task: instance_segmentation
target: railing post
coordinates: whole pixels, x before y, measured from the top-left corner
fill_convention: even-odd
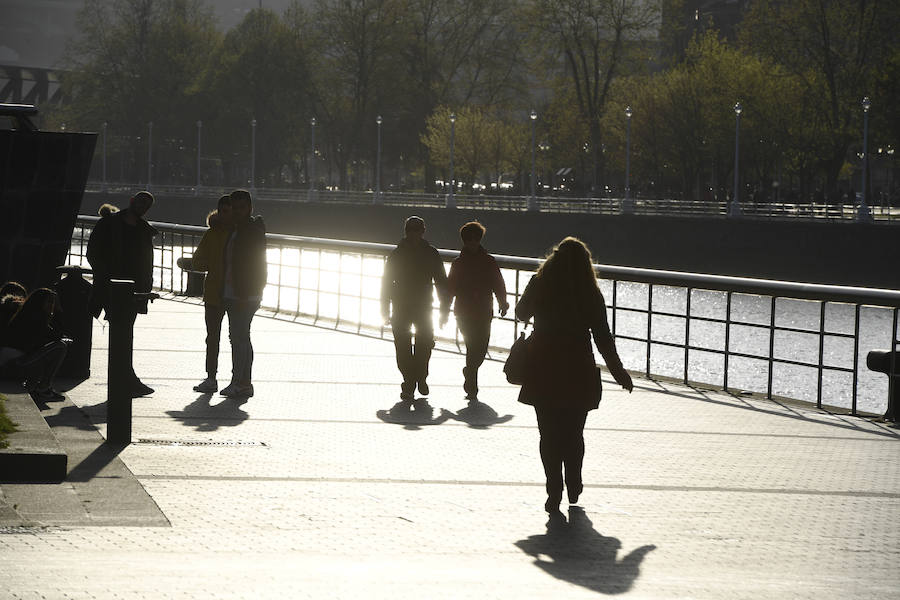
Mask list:
[[[820,305],[819,347],[817,377],[817,408],[821,409],[822,403],[823,380],[824,368],[824,351],[825,329],[826,304],[823,300]]]
[[[692,288],[688,287],[686,290],[686,306],[685,317],[684,358],[683,381],[686,386],[689,381],[689,367],[690,335],[691,300],[692,292]]]
[[[731,316],[732,296],[732,292],[728,291],[726,294],[726,312],[725,333],[724,356],[723,383],[723,389],[727,394],[728,390],[728,381],[730,341]]]
[[[132,362],[133,344],[133,327],[136,316],[134,293],[134,280],[111,280],[110,284],[108,309],[107,314],[110,326],[108,357],[107,414],[107,441],[116,444],[130,444],[132,431],[132,406],[131,387],[133,383],[133,366]]]
[[[774,360],[774,342],[776,322],[776,311],[777,297],[772,295],[770,307],[769,351],[768,370],[767,393],[767,399],[772,400]]]

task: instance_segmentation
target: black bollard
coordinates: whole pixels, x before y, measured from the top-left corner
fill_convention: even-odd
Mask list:
[[[867,366],[870,370],[888,375],[888,406],[883,418],[887,421],[900,422],[900,352],[892,351],[873,350],[867,354]]]
[[[109,299],[107,314],[109,325],[109,348],[107,404],[107,442],[118,444],[130,444],[132,431],[132,406],[133,366],[132,362],[133,340],[133,328],[136,316],[134,293],[134,280],[110,280]]]

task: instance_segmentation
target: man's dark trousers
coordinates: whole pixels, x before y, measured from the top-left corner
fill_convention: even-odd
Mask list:
[[[428,375],[428,365],[434,344],[434,336],[432,318],[432,308],[429,304],[423,307],[407,308],[400,310],[395,310],[391,318],[391,323],[394,339],[397,365],[403,377],[402,391],[410,394],[414,392],[417,382],[424,382]],[[415,344],[413,348],[411,329],[415,325]]]

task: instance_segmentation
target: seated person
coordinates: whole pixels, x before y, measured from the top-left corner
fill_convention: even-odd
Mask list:
[[[56,292],[45,288],[39,288],[31,293],[12,318],[7,327],[4,345],[14,349],[21,353],[12,363],[15,374],[24,378],[26,389],[38,400],[61,399],[65,397],[50,386],[66,354],[67,342],[51,325],[57,302]]]
[[[0,376],[5,371],[4,366],[20,355],[19,351],[9,347],[5,341],[8,324],[14,314],[17,312],[24,302],[27,295],[26,289],[19,283],[13,281],[9,281],[0,286]]]

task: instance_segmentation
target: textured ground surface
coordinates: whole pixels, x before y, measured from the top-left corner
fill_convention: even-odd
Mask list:
[[[505,383],[499,363],[486,363],[482,376],[482,404],[469,407],[462,396],[460,356],[437,351],[432,359],[431,397],[413,407],[398,404],[399,383],[390,343],[271,318],[254,320],[256,395],[244,404],[190,391],[203,375],[203,309],[189,302],[158,301],[136,324],[135,369],[157,393],[134,401],[133,444],[120,452],[103,444],[108,330],[96,326],[92,378],[72,388],[65,403],[50,404],[44,412],[70,456],[69,480],[59,485],[0,484],[0,598],[488,598],[593,597],[613,594],[644,598],[895,598],[900,582],[900,431],[864,420],[639,380],[632,396],[604,380],[604,401],[588,418],[585,488],[581,503],[557,523],[546,519],[535,420],[529,408],[516,403],[517,389]]]

